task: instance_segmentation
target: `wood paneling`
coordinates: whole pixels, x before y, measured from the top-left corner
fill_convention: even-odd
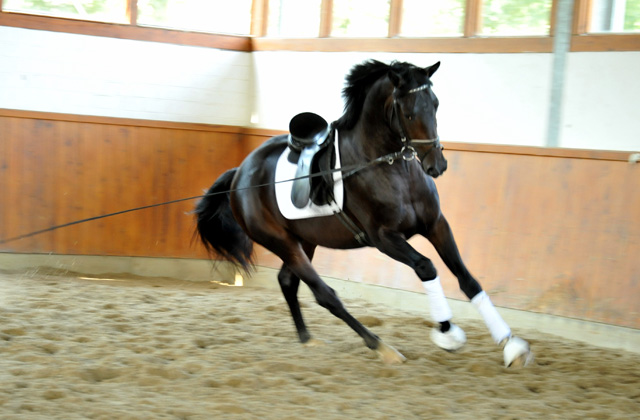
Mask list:
[[[486,38],[403,38],[398,37],[393,39],[385,38],[357,39],[349,38],[286,39],[268,38],[256,38],[252,40],[252,51],[275,51],[280,50],[297,51],[347,52],[354,51],[366,52],[427,53],[489,53],[552,52],[552,39],[548,37],[532,37],[522,38],[518,37]]]
[[[275,51],[279,50],[313,52],[341,52],[358,51],[362,52],[427,53],[551,53],[553,49],[553,38],[546,36],[538,37],[471,37],[449,38],[406,38],[398,37],[391,39],[387,38],[361,39],[339,38],[299,39],[257,38],[252,39],[252,51]],[[570,51],[575,52],[604,51],[640,51],[640,34],[586,34],[572,36]]]
[[[579,158],[511,153],[459,151],[448,148],[445,152],[449,161],[449,170],[436,181],[440,193],[442,210],[451,225],[464,261],[499,306],[590,320],[640,329],[640,257],[640,164],[632,165],[623,160],[597,159],[584,158],[584,151],[576,151]],[[314,265],[323,275],[419,292],[423,290],[413,271],[372,249],[349,251],[319,249],[314,258]],[[456,280],[439,258],[431,245],[424,238],[416,237],[410,241],[423,254],[434,261],[448,296],[465,300]],[[258,259],[262,265],[279,268],[280,262],[266,250],[260,250]]]
[[[465,262],[488,291],[496,305],[640,328],[640,258],[640,165],[627,163],[628,153],[618,152],[450,143],[444,145],[450,168],[437,182],[443,210],[452,227]],[[238,127],[213,126],[0,110],[0,239],[10,237],[88,217],[201,194],[223,171],[238,165],[246,155],[266,139],[282,132]],[[206,257],[201,247],[192,243],[194,200],[93,221],[1,245],[0,251],[47,253],[171,257]],[[313,262],[322,275],[421,292],[420,282],[412,271],[372,249],[345,251],[319,249]],[[464,299],[454,279],[426,240],[414,237],[412,244],[436,263],[448,296]],[[281,262],[265,250],[258,249],[259,265],[278,268]]]
[[[131,120],[119,125],[112,119],[108,123],[0,116],[0,239],[12,237],[81,219],[181,198],[200,195],[223,171],[239,163],[244,155],[239,130],[201,130],[199,125],[184,125],[183,129],[132,125]],[[193,230],[192,216],[188,214],[195,204],[193,200],[116,216],[89,222],[2,245],[1,251],[75,254],[204,257],[199,247],[190,247]]]
[[[444,213],[448,216],[459,242],[463,257],[471,269],[493,294],[497,304],[520,309],[595,320],[638,328],[640,324],[640,307],[636,300],[640,270],[640,196],[636,193],[640,187],[640,166],[618,161],[547,157],[541,156],[454,152],[448,154],[451,169],[438,183]],[[455,287],[455,281],[443,267],[450,280],[449,287]]]
[[[635,33],[633,34],[595,34],[572,36],[571,41],[571,52],[577,52],[604,51],[640,51],[640,34]]]

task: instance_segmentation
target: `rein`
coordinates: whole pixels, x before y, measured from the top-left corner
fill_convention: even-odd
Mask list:
[[[292,182],[299,179],[309,179],[332,174],[336,172],[343,172],[343,179],[353,175],[358,172],[368,167],[385,161],[391,165],[396,160],[401,157],[406,160],[412,160],[416,156],[405,157],[406,151],[404,147],[400,152],[391,153],[368,162],[331,169],[313,173],[309,175],[300,177],[249,186],[241,188],[237,188],[210,194],[206,194],[177,199],[159,203],[132,208],[115,212],[82,219],[54,226],[9,238],[4,239],[0,239],[0,245],[31,237],[63,228],[79,224],[137,211],[183,202],[221,194],[274,185],[278,183]]]

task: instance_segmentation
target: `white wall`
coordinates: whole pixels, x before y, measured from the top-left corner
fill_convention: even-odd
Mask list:
[[[442,66],[434,77],[434,89],[441,103],[438,119],[441,138],[448,141],[544,146],[546,142],[553,55],[544,53],[500,54],[424,54],[292,52],[283,51],[246,53],[205,48],[32,30],[0,26],[0,108],[173,121],[260,127],[287,130],[289,119],[299,112],[312,111],[331,121],[340,117],[343,107],[341,94],[345,76],[353,65],[370,58],[386,61],[399,60],[425,66],[441,60]],[[560,147],[640,151],[640,85],[639,80],[640,52],[569,53],[563,100]]]
[[[571,53],[568,60],[565,87],[565,99],[563,105],[563,116],[560,137],[560,146],[573,148],[606,149],[640,151],[640,52],[591,52],[589,53]]]
[[[252,69],[251,54],[205,48],[32,30],[0,26],[0,108],[131,118],[247,126],[251,112]]]
[[[286,129],[289,119],[298,112],[307,111],[316,112],[330,121],[339,117],[342,110],[341,90],[344,85],[344,76],[353,65],[370,58],[386,61],[399,60],[425,66],[441,61],[442,65],[433,78],[434,91],[442,104],[438,113],[439,132],[442,140],[460,142],[546,146],[547,138],[553,55],[544,53],[496,54],[430,54],[254,52],[256,92],[254,124],[262,127]],[[640,150],[640,52],[569,53],[562,108],[560,147],[634,151]]]
[[[439,134],[443,140],[450,141],[544,146],[545,141],[551,73],[551,54],[425,54],[254,52],[257,95],[255,104],[256,124],[260,127],[286,129],[290,118],[298,112],[309,111],[318,113],[329,121],[337,119],[342,113],[343,105],[341,94],[345,76],[352,66],[370,58],[388,62],[392,60],[407,61],[424,67],[441,60],[442,65],[433,78],[434,90],[440,101],[438,116]]]

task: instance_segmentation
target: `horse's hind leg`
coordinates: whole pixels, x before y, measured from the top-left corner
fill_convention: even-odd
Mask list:
[[[306,344],[312,344],[317,341],[311,339],[311,335],[308,331],[302,315],[299,302],[297,297],[300,280],[284,263],[278,275],[278,280],[285,299],[288,305],[301,343]],[[315,246],[310,245],[303,248],[310,261],[312,259],[315,250]]]
[[[302,330],[301,342],[308,336],[299,309],[299,305],[295,297],[294,292],[297,287],[296,279],[300,279],[306,283],[313,293],[318,304],[327,309],[334,315],[342,320],[361,336],[369,348],[376,351],[385,363],[397,363],[402,362],[406,359],[392,347],[387,345],[374,334],[372,333],[348,312],[333,289],[324,282],[313,268],[309,258],[298,244],[290,244],[285,251],[281,246],[273,250],[284,262],[281,285],[285,282],[283,292],[286,288],[285,298],[289,304],[300,335]],[[298,325],[298,321],[302,327],[301,331]],[[286,284],[287,280],[291,283]]]
[[[528,343],[517,337],[512,337],[510,328],[497,311],[489,297],[478,282],[470,273],[463,262],[456,244],[450,227],[443,215],[436,222],[427,236],[446,265],[457,278],[461,289],[477,309],[484,320],[496,344],[504,344],[505,363],[507,366],[526,365],[532,358]]]
[[[284,264],[278,274],[278,280],[285,299],[288,305],[301,343],[307,343],[312,338],[308,331],[302,315],[299,303],[297,296],[300,279]]]
[[[306,326],[300,307],[299,301],[297,296],[300,280],[284,263],[278,275],[278,280],[282,291],[289,308],[301,343],[310,346],[322,344],[322,341],[313,339]],[[311,261],[316,247],[312,245],[303,247],[307,256]]]

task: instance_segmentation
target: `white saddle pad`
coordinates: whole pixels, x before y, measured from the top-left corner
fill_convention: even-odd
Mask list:
[[[343,203],[343,190],[342,173],[338,171],[333,173],[334,185],[334,197],[336,202],[326,205],[318,206],[309,200],[308,204],[302,208],[298,208],[293,205],[291,197],[291,192],[294,181],[287,181],[295,178],[297,168],[297,164],[289,163],[288,158],[291,149],[287,147],[281,155],[277,163],[275,174],[275,189],[276,197],[279,209],[284,217],[291,220],[333,215],[342,211]],[[341,168],[338,140],[338,133],[336,130],[334,144],[336,155],[336,168]]]

